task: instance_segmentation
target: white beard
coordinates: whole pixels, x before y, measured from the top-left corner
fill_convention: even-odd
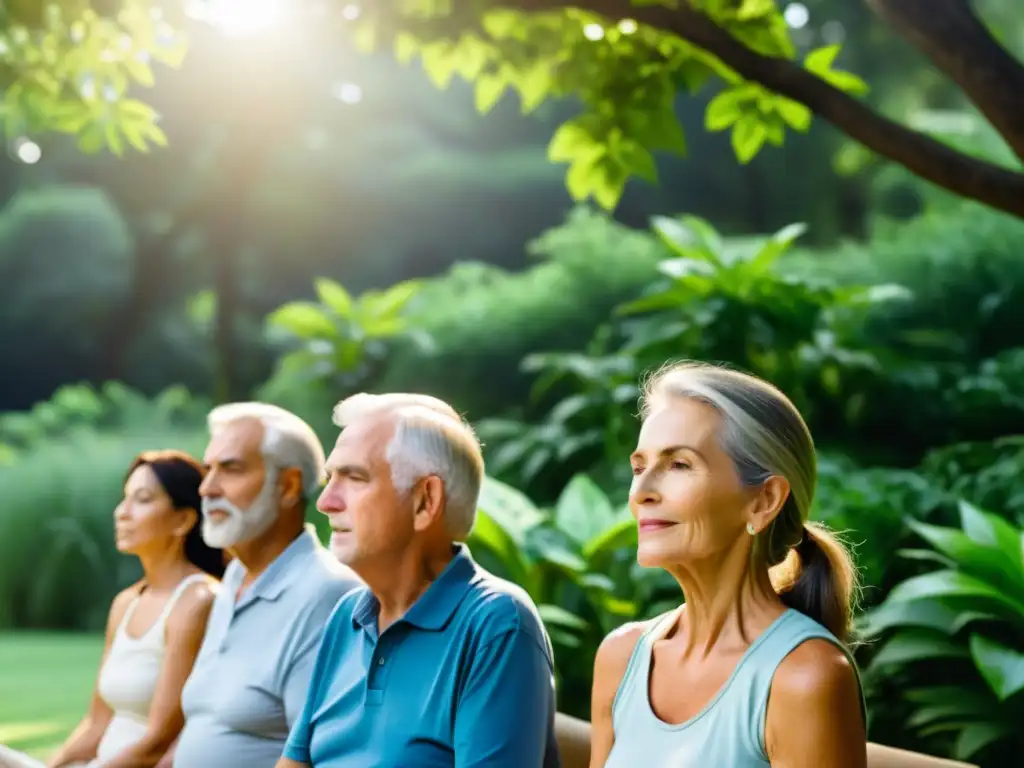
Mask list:
[[[224,498],[209,500],[203,497],[202,502],[203,522],[201,531],[204,542],[210,547],[225,550],[258,537],[267,531],[278,516],[277,482],[277,472],[268,470],[264,484],[259,494],[247,510],[243,510]],[[209,515],[214,511],[226,513],[227,517],[222,520],[212,520]]]

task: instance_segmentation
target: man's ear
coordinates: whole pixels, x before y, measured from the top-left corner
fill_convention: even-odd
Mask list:
[[[444,505],[444,487],[443,482],[437,475],[430,475],[420,480],[414,494],[414,530],[422,531],[428,528],[443,515]]]
[[[286,507],[301,506],[303,498],[303,492],[302,473],[299,468],[289,467],[280,471],[278,478],[278,485],[282,506]]]

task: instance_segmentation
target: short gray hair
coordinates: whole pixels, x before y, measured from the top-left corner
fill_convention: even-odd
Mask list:
[[[398,491],[405,494],[423,477],[434,475],[440,478],[444,486],[446,527],[453,540],[464,541],[473,529],[484,472],[484,463],[480,444],[472,429],[448,403],[428,395],[397,393],[379,395],[360,393],[339,402],[334,410],[333,418],[336,425],[343,428],[360,418],[373,415],[389,416],[396,420],[395,432],[386,449],[386,457],[390,465],[393,483]]]
[[[777,565],[801,540],[814,496],[817,473],[816,453],[809,429],[793,403],[776,387],[757,377],[722,367],[701,363],[685,362],[665,367],[646,382],[641,403],[641,413],[644,419],[671,398],[691,398],[712,406],[723,418],[719,438],[722,449],[731,458],[742,483],[748,486],[760,485],[773,476],[785,477],[790,486],[790,494],[782,510],[767,532],[765,558],[769,566]]]
[[[324,477],[325,454],[319,439],[310,425],[294,414],[275,405],[257,402],[228,403],[214,408],[208,415],[207,423],[211,436],[227,425],[243,420],[252,419],[258,421],[264,429],[261,452],[266,463],[275,469],[296,468],[300,469],[304,503],[315,497],[318,493]]]

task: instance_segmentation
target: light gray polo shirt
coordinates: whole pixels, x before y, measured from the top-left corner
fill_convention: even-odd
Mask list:
[[[340,564],[319,542],[308,528],[252,583],[239,601],[235,599],[246,571],[238,560],[230,562],[211,612],[202,646],[181,698],[185,722],[175,751],[174,768],[273,768],[280,757],[290,729],[302,710],[326,621],[340,598],[360,583],[351,570]]]

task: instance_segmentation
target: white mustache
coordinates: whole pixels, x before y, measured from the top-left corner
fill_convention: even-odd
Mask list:
[[[208,517],[212,512],[223,512],[233,517],[240,516],[242,513],[240,509],[230,502],[224,499],[208,500],[204,499],[202,502],[202,513],[204,517]]]

